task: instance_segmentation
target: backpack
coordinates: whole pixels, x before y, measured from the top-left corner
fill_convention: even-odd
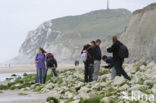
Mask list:
[[[47,53],[46,57],[48,58],[49,57],[53,57],[55,56],[51,53]]]
[[[128,49],[125,45],[121,43],[119,46],[119,49],[118,54],[119,58],[128,58],[129,57],[129,53]]]
[[[53,64],[54,55],[50,53],[49,52],[46,56],[47,67],[48,66],[52,66]]]
[[[87,61],[88,56],[88,52],[85,50],[84,49],[81,55],[82,62],[83,60],[84,62]]]

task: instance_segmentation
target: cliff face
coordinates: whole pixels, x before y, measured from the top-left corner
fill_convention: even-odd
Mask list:
[[[37,52],[38,48],[43,47],[47,52],[51,52],[51,53],[55,54],[56,58],[59,58],[59,60],[63,60],[61,61],[71,58],[69,59],[73,59],[75,56],[74,52],[75,53],[79,53],[78,52],[76,45],[75,48],[69,41],[63,40],[65,39],[61,37],[64,35],[62,32],[53,30],[52,23],[50,22],[45,22],[45,23],[41,25],[34,31],[30,31],[26,39],[22,45],[19,51],[19,54],[17,58],[17,62],[24,63],[31,63],[33,61],[34,57]]]
[[[126,30],[127,31],[124,31],[120,37],[121,41],[123,41],[128,47],[130,51],[130,58],[129,60],[133,62],[138,60],[143,59],[150,61],[152,60],[156,60],[156,4],[152,4],[140,10],[138,10],[134,12],[132,17],[130,21]]]
[[[156,4],[152,4],[142,9],[138,10],[133,13],[132,18],[130,12],[124,9],[114,10],[108,10],[110,11],[104,10],[94,11],[89,13],[77,16],[70,16],[56,19],[48,21],[39,26],[36,30],[30,31],[26,39],[22,45],[19,51],[19,55],[11,61],[18,63],[32,63],[37,50],[40,47],[42,47],[49,52],[54,53],[59,62],[69,62],[79,58],[80,56],[80,51],[83,45],[87,43],[92,40],[99,38],[104,39],[103,43],[101,49],[102,47],[103,54],[106,54],[106,47],[111,46],[111,36],[117,33],[122,32],[120,36],[120,40],[129,48],[130,53],[130,57],[127,61],[133,62],[137,61],[141,59],[144,59],[148,61],[154,60],[156,61],[156,33]]]
[[[47,52],[50,52],[54,54],[58,61],[63,62],[69,62],[80,58],[80,49],[81,51],[83,45],[90,42],[92,40],[94,40],[98,38],[104,38],[110,35],[114,35],[116,33],[122,32],[125,28],[129,21],[132,13],[127,10],[123,9],[118,9],[116,10],[100,10],[91,12],[86,14],[75,16],[61,17],[63,18],[54,19],[46,22],[42,24],[35,30],[29,32],[27,37],[25,41],[23,43],[19,51],[19,55],[11,61],[14,63],[32,63],[37,50],[39,47],[43,47]]]

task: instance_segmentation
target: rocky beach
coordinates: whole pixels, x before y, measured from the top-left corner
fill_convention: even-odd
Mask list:
[[[130,82],[126,80],[122,77],[116,77],[115,80],[111,80],[110,77],[110,72],[112,71],[102,68],[99,74],[99,80],[91,83],[84,83],[83,76],[83,69],[74,69],[60,70],[59,73],[59,77],[57,78],[53,77],[50,73],[48,75],[46,84],[43,85],[39,84],[33,84],[33,83],[35,79],[35,74],[30,74],[24,73],[22,77],[21,76],[13,75],[9,78],[7,78],[7,84],[1,84],[0,86],[1,94],[0,98],[4,98],[0,99],[1,101],[5,101],[4,103],[19,103],[22,101],[29,101],[29,103],[84,103],[91,103],[88,101],[96,101],[93,103],[154,103],[155,101],[156,85],[155,87],[156,79],[156,63],[152,62],[151,63],[147,63],[143,61],[141,61],[134,64],[130,64],[124,65],[126,72],[131,76],[132,80]],[[6,99],[6,102],[4,99],[10,97],[10,100]],[[16,79],[13,82],[12,79]]]

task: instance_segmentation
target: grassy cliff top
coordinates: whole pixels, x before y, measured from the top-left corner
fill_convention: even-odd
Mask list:
[[[105,36],[114,34],[115,33],[119,33],[123,31],[123,27],[124,29],[128,23],[131,16],[131,12],[125,9],[113,9],[111,10],[98,10],[87,13],[82,15],[74,16],[68,16],[52,20],[54,30],[58,30],[64,33],[65,34],[64,37],[68,39],[69,38],[84,38],[84,39],[88,38],[92,39],[93,38],[100,38]]]

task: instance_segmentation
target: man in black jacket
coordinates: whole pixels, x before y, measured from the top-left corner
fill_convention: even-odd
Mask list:
[[[122,67],[124,60],[124,58],[120,58],[118,54],[120,45],[122,45],[122,44],[119,40],[118,42],[117,36],[114,36],[112,37],[113,45],[109,48],[107,50],[109,53],[113,53],[113,58],[114,64],[116,71],[117,75],[119,76],[123,75],[126,79],[131,80],[131,79],[127,74]]]
[[[102,55],[100,47],[99,47],[101,43],[101,41],[102,40],[98,39],[96,41],[96,46],[94,48],[94,67],[93,80],[96,81],[98,80],[98,73],[99,75],[101,61]]]

